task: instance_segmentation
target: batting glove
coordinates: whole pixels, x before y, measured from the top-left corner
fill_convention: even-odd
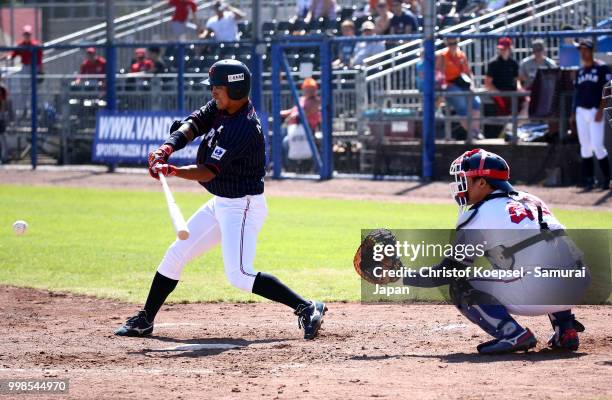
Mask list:
[[[169,158],[173,151],[172,146],[164,144],[156,150],[149,153],[148,156],[149,173],[153,178],[158,179],[157,173],[151,168],[157,164],[166,164]]]
[[[164,176],[175,176],[178,168],[176,166],[167,164],[163,164],[159,163],[160,164],[155,164],[151,169],[153,173],[157,176],[158,174],[162,174]],[[159,179],[158,176],[157,179]]]

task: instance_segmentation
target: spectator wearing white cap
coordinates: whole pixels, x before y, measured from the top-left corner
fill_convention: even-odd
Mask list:
[[[379,53],[385,51],[385,46],[384,42],[380,41],[362,41],[356,43],[351,64],[353,67],[362,65],[365,59],[371,56]],[[373,36],[375,35],[375,25],[370,21],[365,21],[361,27],[362,34],[364,37]]]

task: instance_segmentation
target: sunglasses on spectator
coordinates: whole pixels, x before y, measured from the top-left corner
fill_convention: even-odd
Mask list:
[[[451,46],[455,46],[459,43],[455,41],[450,41],[446,43],[448,44],[446,45]]]

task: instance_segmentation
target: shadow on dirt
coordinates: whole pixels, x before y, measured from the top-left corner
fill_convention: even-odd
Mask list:
[[[547,349],[542,349],[538,351],[533,351],[507,354],[493,355],[483,355],[476,353],[454,353],[443,355],[402,354],[390,355],[376,355],[370,356],[366,355],[351,357],[350,360],[355,360],[372,361],[397,358],[413,358],[438,359],[442,362],[447,363],[483,363],[513,361],[522,361],[539,362],[563,359],[576,359],[588,355],[588,353],[561,351]]]
[[[182,339],[152,335],[148,339],[176,345],[167,347],[154,349],[152,348],[147,348],[137,351],[128,352],[127,354],[134,355],[142,355],[150,357],[152,356],[166,358],[171,358],[184,357],[193,358],[216,355],[220,354],[226,351],[239,349],[256,344],[268,344],[279,343],[294,340],[292,339],[271,339],[249,340],[238,338],[226,338]]]

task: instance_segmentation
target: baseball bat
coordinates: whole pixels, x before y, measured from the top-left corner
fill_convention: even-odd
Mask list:
[[[175,201],[171,191],[168,185],[165,177],[160,172],[159,177],[165,196],[171,220],[177,235],[180,240],[188,240],[190,233],[185,220],[179,208]]]

